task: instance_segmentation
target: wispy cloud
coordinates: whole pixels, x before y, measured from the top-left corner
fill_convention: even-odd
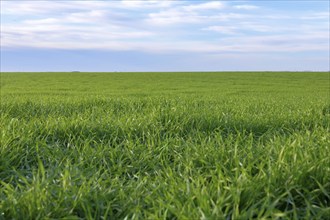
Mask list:
[[[5,1],[1,3],[1,48],[28,48],[85,49],[136,51],[174,53],[178,51],[211,53],[222,52],[268,52],[285,51],[289,52],[300,51],[328,51],[329,42],[329,13],[322,11],[299,11],[293,16],[289,13],[269,8],[263,12],[264,6],[236,2],[222,1],[145,1],[128,1]]]
[[[301,19],[306,20],[324,20],[329,19],[330,13],[330,11],[326,12],[319,12],[307,15],[308,16],[302,16]]]
[[[204,28],[201,30],[212,31],[218,32],[220,33],[233,35],[237,34],[237,29],[236,27],[220,26],[210,26],[206,28]]]
[[[237,9],[252,10],[259,9],[260,7],[253,5],[237,5],[233,6],[236,10]]]
[[[222,9],[226,6],[225,5],[223,2],[217,1],[213,1],[209,2],[201,3],[197,4],[193,4],[185,6],[183,6],[183,9],[186,11],[192,11],[209,10],[217,10]]]
[[[137,9],[156,8],[168,8],[178,3],[174,1],[158,0],[133,0],[135,1],[129,0],[124,0],[122,1],[118,1],[116,4],[117,7],[133,8]]]

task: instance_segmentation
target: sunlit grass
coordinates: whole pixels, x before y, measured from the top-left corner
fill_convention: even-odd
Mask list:
[[[0,196],[0,219],[57,219],[61,218],[74,219],[236,219],[327,219],[330,215],[330,154],[329,73],[1,73],[1,99]]]

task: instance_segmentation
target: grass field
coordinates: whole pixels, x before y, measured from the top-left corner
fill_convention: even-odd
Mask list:
[[[0,219],[201,219],[329,219],[330,213],[330,82],[329,73],[248,72],[222,73],[1,73],[0,148]]]

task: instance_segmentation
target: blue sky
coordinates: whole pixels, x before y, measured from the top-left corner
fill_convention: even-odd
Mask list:
[[[36,1],[14,1],[6,0],[1,2],[1,71],[170,71],[255,71],[269,70],[279,71],[283,70],[298,71],[310,70],[317,71],[329,71],[329,50],[329,16],[330,4],[328,0],[270,1],[170,1],[165,0],[151,1]]]

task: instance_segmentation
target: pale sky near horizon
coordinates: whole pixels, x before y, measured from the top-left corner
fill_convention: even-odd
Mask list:
[[[272,1],[251,0],[239,1],[183,1],[179,0],[137,1],[35,1],[1,0],[1,71],[151,71],[285,71],[329,71],[330,29],[329,19],[330,4],[328,0]]]

